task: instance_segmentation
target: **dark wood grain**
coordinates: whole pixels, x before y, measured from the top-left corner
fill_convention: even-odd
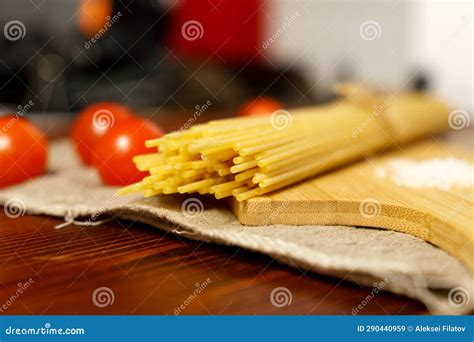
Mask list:
[[[64,221],[44,216],[27,216],[11,219],[0,212],[0,255],[1,265],[0,304],[6,303],[18,288],[18,283],[24,284],[30,277],[34,282],[9,305],[1,314],[245,314],[351,314],[352,309],[362,302],[372,289],[358,286],[348,282],[316,275],[282,265],[268,257],[235,248],[225,247],[188,240],[139,224],[123,221],[112,221],[98,227],[86,227],[71,226],[58,230],[53,228]],[[418,302],[386,293],[380,293],[358,314],[425,314],[425,308]],[[269,294],[277,287],[286,287],[291,291],[292,301],[290,305],[279,308],[272,305]],[[100,287],[108,287],[113,291],[115,299],[113,304],[102,308],[95,305],[92,299],[93,291]],[[190,301],[197,284],[210,283],[203,291]]]
[[[137,223],[113,220],[97,227],[81,227],[71,225],[59,230],[53,228],[64,220],[45,216],[24,216],[13,219],[9,218],[0,209],[0,314],[220,314],[350,314],[371,292],[373,288],[366,288],[350,282],[350,273],[343,280],[330,278],[279,264],[271,258],[240,249],[193,241]],[[426,314],[426,309],[421,303],[388,293],[379,293],[358,314]],[[60,114],[37,117],[36,121],[52,137],[67,135],[73,116]],[[140,113],[159,122],[167,131],[175,129],[186,122],[189,116],[164,113],[155,109]],[[291,304],[280,308],[271,304],[270,294],[277,287],[286,287],[291,293],[292,299]],[[92,300],[94,291],[102,286],[113,290],[114,304],[104,307],[97,307]],[[12,301],[20,283],[24,284],[31,278],[33,283]],[[205,289],[194,297],[196,284],[210,283]],[[222,116],[207,113],[197,120],[201,122]]]

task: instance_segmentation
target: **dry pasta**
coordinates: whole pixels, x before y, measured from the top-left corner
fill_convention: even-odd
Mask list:
[[[157,148],[157,152],[136,156],[134,162],[139,170],[149,172],[149,176],[145,177],[141,182],[127,186],[119,191],[123,194],[140,191],[146,197],[160,194],[187,193],[212,194],[218,199],[233,196],[239,201],[268,193],[317,175],[328,170],[349,162],[369,155],[375,151],[385,148],[397,141],[397,133],[402,131],[400,127],[394,127],[382,112],[375,113],[373,103],[346,101],[318,107],[304,108],[290,111],[279,111],[268,117],[236,118],[213,121],[168,134],[160,138],[147,141],[145,146]],[[427,128],[411,134],[415,137],[436,130]],[[411,98],[405,105],[413,101],[425,101],[428,105],[434,101],[430,98],[416,99]],[[444,118],[445,107],[436,102],[434,110],[442,112]]]

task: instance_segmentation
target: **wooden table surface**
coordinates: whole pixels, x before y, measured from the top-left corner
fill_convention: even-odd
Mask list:
[[[97,227],[83,227],[71,225],[59,230],[53,227],[64,222],[62,219],[45,216],[23,216],[13,219],[6,216],[2,209],[0,216],[0,314],[224,314],[351,314],[353,309],[363,302],[373,289],[350,282],[350,273],[342,280],[305,272],[278,263],[270,257],[236,248],[194,241],[137,223],[114,220]],[[427,314],[426,308],[420,302],[381,291],[358,314]],[[282,307],[273,304],[270,299],[272,291],[280,287],[286,288],[291,297],[291,303]],[[54,118],[48,121],[50,135],[62,135],[60,127],[68,127]],[[178,119],[171,123],[160,121],[169,131],[180,124]],[[103,297],[95,297],[94,293],[102,293]]]
[[[340,280],[303,272],[280,264],[268,257],[240,249],[193,241],[133,222],[112,221],[97,227],[80,227],[71,225],[60,230],[54,229],[64,220],[43,216],[25,216],[13,219],[6,217],[2,211],[0,215],[1,277],[0,299],[4,303],[17,291],[19,282],[23,284],[32,278],[31,284],[2,314],[174,314],[178,311],[182,314],[349,314],[373,290]],[[387,293],[379,293],[359,314],[421,314],[427,312],[421,303]],[[273,306],[270,300],[270,294],[276,287],[285,287],[291,292],[292,304],[280,308]],[[102,308],[95,305],[92,298],[95,289],[106,286],[112,290],[113,304]],[[197,285],[206,282],[210,284],[193,299],[187,298],[193,295]],[[178,310],[183,303],[186,309]]]

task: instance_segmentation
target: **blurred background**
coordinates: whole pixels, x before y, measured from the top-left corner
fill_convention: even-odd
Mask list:
[[[28,110],[28,114],[37,113],[60,113],[64,116],[70,116],[92,102],[108,100],[122,102],[137,110],[153,113],[191,112],[206,103],[211,103],[212,110],[230,115],[249,98],[265,95],[276,97],[290,107],[331,100],[331,86],[338,81],[352,80],[390,92],[414,88],[431,90],[456,108],[472,113],[473,45],[472,25],[474,18],[473,1],[402,1],[237,0],[0,0],[0,111]]]

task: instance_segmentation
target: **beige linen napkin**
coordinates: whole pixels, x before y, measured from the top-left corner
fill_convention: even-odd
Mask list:
[[[24,211],[31,214],[43,214],[64,217],[66,222],[72,224],[73,220],[95,224],[108,215],[130,220],[143,222],[158,228],[193,239],[239,247],[269,255],[279,261],[291,266],[357,282],[378,290],[389,291],[415,298],[423,302],[433,314],[463,314],[474,310],[473,289],[473,276],[457,259],[420,239],[394,231],[338,226],[292,226],[284,225],[262,226],[243,226],[223,203],[203,197],[165,196],[143,199],[138,196],[115,197],[115,188],[103,186],[94,170],[82,166],[77,159],[68,140],[52,143],[50,170],[49,174],[21,184],[0,190],[0,202],[4,207],[5,212],[15,215]],[[358,313],[355,307],[354,314]]]

